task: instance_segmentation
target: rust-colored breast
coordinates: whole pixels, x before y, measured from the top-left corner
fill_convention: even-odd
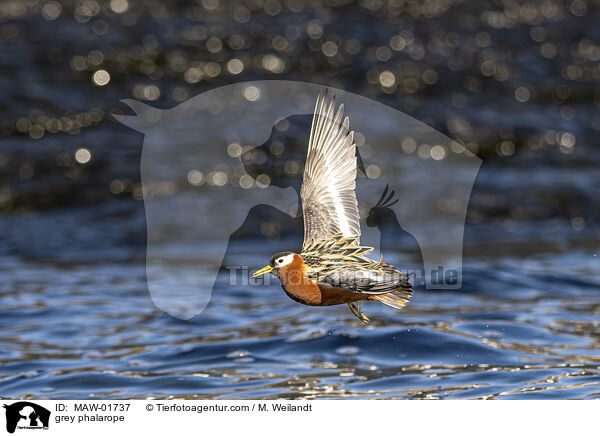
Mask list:
[[[280,269],[279,276],[283,288],[287,295],[294,300],[303,304],[312,305],[321,305],[322,297],[321,291],[316,283],[305,276],[305,267],[302,258],[295,253],[293,262]]]

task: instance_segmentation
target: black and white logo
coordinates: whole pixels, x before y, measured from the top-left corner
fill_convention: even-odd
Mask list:
[[[21,401],[8,405],[4,405],[6,416],[6,430],[10,433],[14,433],[16,429],[48,429],[49,421],[51,412],[45,408],[34,403],[25,401]]]

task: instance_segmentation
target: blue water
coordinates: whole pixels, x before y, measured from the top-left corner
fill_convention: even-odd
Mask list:
[[[29,262],[5,256],[0,263],[0,273],[4,279],[0,287],[0,396],[11,398],[271,398],[598,398],[600,394],[600,369],[598,277],[593,272],[594,260],[578,256],[555,255],[540,261],[507,260],[496,264],[467,263],[464,273],[465,289],[455,292],[418,290],[409,306],[400,313],[379,304],[366,304],[364,309],[374,322],[365,327],[345,307],[309,308],[289,300],[279,287],[231,287],[224,274],[205,312],[190,321],[175,319],[155,308],[145,287],[144,265],[116,263],[63,265]]]

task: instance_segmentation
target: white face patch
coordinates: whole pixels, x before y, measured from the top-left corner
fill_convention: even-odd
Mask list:
[[[280,268],[289,264],[292,263],[292,262],[294,258],[294,254],[292,253],[287,255],[278,257],[279,258],[275,259],[274,264],[275,268]]]

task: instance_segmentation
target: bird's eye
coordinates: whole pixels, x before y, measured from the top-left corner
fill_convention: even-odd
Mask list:
[[[278,263],[283,263],[283,259],[281,258],[279,258],[278,261]]]

